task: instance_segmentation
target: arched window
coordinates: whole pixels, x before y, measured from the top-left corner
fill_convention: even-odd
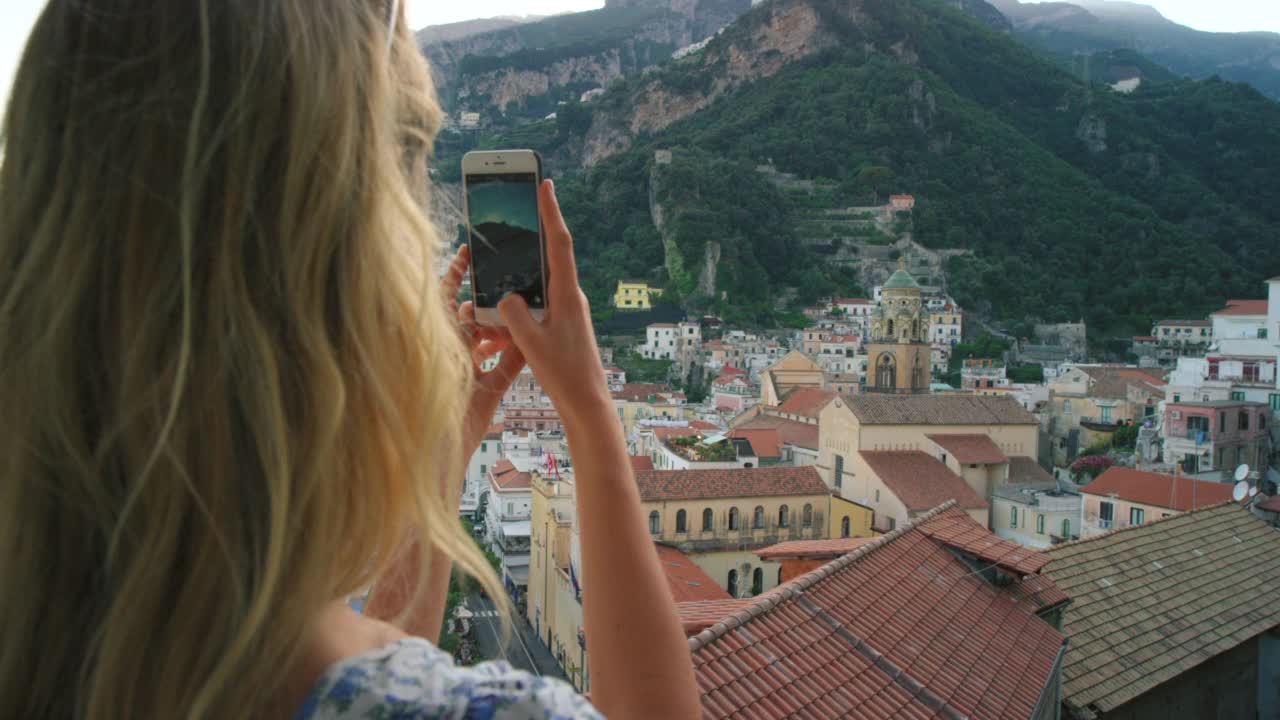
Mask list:
[[[740,528],[738,508],[730,508],[728,522],[730,530],[739,530]]]
[[[813,509],[811,504],[806,504],[803,509],[802,522],[804,527],[812,527],[813,521]]]
[[[887,323],[887,337],[894,337],[894,319],[889,319]]]
[[[876,387],[885,388],[892,388],[896,387],[896,369],[893,355],[884,352],[877,361],[876,374]]]
[[[753,515],[753,529],[763,529],[765,526],[765,512],[763,506],[756,506]]]
[[[687,516],[685,510],[682,509],[677,512],[676,521],[676,533],[687,533]]]
[[[779,509],[778,524],[779,528],[785,528],[789,527],[789,509],[787,505],[783,504]]]
[[[732,569],[728,571],[727,587],[727,591],[730,596],[735,598],[738,597],[738,574],[736,569]]]
[[[783,581],[782,572],[782,568],[780,565],[777,572],[777,585],[781,585]]]
[[[841,537],[846,538],[850,537],[850,520],[848,516],[847,516],[842,519],[841,526]]]
[[[705,508],[702,514],[702,531],[709,531],[713,530],[713,511],[709,508]]]
[[[651,534],[658,534],[660,531],[660,517],[658,511],[651,511],[649,518],[649,527]]]
[[[1249,415],[1243,411],[1238,412],[1238,430],[1245,430],[1249,429]]]
[[[752,596],[763,594],[763,587],[764,577],[762,568],[757,567],[753,572],[752,581]]]

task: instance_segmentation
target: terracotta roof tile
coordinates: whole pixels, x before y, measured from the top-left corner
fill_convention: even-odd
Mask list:
[[[644,455],[634,455],[629,457],[633,471],[636,472],[653,469],[653,463],[651,457]]]
[[[1012,398],[1000,396],[954,395],[921,395],[907,396],[869,393],[845,398],[849,408],[862,424],[902,425],[907,424],[952,425],[1038,424],[1036,419]]]
[[[753,551],[757,556],[763,559],[770,560],[784,558],[820,558],[825,557],[834,558],[849,552],[877,539],[851,537],[845,538],[818,540],[804,540],[783,542]]]
[[[762,413],[738,426],[734,430],[776,429],[784,444],[790,444],[817,451],[819,443],[819,427],[815,424],[773,416],[766,413]]]
[[[521,472],[508,460],[504,458],[496,463],[491,469],[492,481],[500,490],[514,490],[530,488],[532,484],[532,478],[530,472]]]
[[[1183,511],[1211,506],[1231,500],[1233,487],[1229,484],[1111,466],[1096,479],[1081,489],[1082,493],[1104,497],[1114,493],[1118,498],[1126,501]]]
[[[1043,469],[1035,459],[1024,456],[1010,456],[1008,482],[1015,485],[1050,485],[1056,487],[1056,482],[1052,475]]]
[[[685,554],[674,547],[659,544],[655,545],[663,571],[676,602],[693,601],[707,601],[728,600],[732,597]]]
[[[995,464],[1008,463],[1009,459],[992,440],[989,436],[981,434],[928,434],[927,437],[952,455],[959,462],[965,464]]]
[[[932,456],[920,451],[861,451],[860,455],[864,458],[872,470],[909,511],[918,512],[936,507],[950,500],[956,500],[959,507],[966,509],[988,508],[988,503],[961,478]]]
[[[486,430],[485,439],[501,439],[504,429],[503,423],[496,423],[489,426]]]
[[[1188,320],[1166,319],[1156,323],[1157,326],[1183,326],[1206,327],[1212,327],[1211,321],[1202,319],[1194,320]]]
[[[1021,575],[1038,573],[1049,561],[1048,557],[1030,548],[996,536],[967,516],[953,516],[939,518],[922,526],[921,530],[940,542],[972,555],[980,559]]]
[[[736,612],[754,603],[756,599],[731,599],[677,602],[677,607],[682,625],[687,636],[695,635]]]
[[[977,720],[1030,717],[1053,676],[1054,667],[1065,638],[1033,613],[1009,591],[990,585],[964,561],[917,528],[938,516],[964,513],[953,508],[934,511],[758,599],[689,640],[706,718],[843,717],[856,707],[859,719],[971,717]]]
[[[759,497],[787,495],[829,495],[830,491],[813,466],[774,466],[754,468],[668,470],[641,471],[635,475],[643,501],[716,498]]]
[[[1268,313],[1268,300],[1264,299],[1232,299],[1227,302],[1227,307],[1211,313],[1211,315],[1228,316],[1234,316],[1255,315],[1266,316]]]
[[[757,458],[777,458],[781,457],[780,449],[783,442],[780,434],[776,428],[754,429],[744,429],[738,428],[726,434],[728,438],[745,438],[750,444]]]
[[[1280,623],[1280,533],[1234,503],[1225,503],[1045,549],[1052,560],[1043,572],[1073,598],[1063,626],[1070,640],[1064,666],[1064,703],[1085,715],[1110,711],[1257,636]]]
[[[777,409],[782,412],[816,419],[821,410],[839,395],[835,392],[821,388],[801,387],[788,393]]]

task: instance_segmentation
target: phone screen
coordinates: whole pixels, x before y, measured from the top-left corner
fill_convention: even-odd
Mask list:
[[[473,298],[477,307],[493,308],[506,295],[513,292],[522,295],[530,308],[544,308],[544,290],[540,224],[537,205],[537,179],[535,173],[468,174],[465,178],[473,279]]]

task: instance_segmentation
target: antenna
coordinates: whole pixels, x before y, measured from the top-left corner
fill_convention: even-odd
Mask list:
[[[1248,464],[1241,464],[1236,469],[1234,473],[1234,479],[1237,481],[1242,481],[1247,479],[1250,469]]]
[[[1233,500],[1238,503],[1244,500],[1249,493],[1250,488],[1248,482],[1240,479],[1235,485],[1233,489],[1232,496]]]

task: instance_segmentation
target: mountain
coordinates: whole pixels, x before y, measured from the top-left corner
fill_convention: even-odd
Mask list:
[[[543,116],[555,110],[559,102],[578,99],[584,92],[603,89],[613,82],[669,59],[674,51],[709,37],[748,9],[751,0],[613,0],[598,10],[552,16],[531,22],[514,23],[482,32],[451,33],[449,40],[430,27],[418,34],[419,42],[432,65],[436,86],[447,111],[465,110],[480,113],[484,126],[499,127]]]
[[[1010,20],[1018,37],[1029,44],[1053,53],[1067,56],[1113,50],[1133,50],[1180,75],[1201,79],[1216,75],[1225,79],[1249,83],[1270,97],[1280,99],[1280,34],[1267,32],[1229,33],[1202,32],[1170,21],[1150,6],[1113,0],[1073,0],[1069,2],[1023,3],[1018,0],[993,0],[992,4]]]
[[[474,35],[508,29],[523,24],[543,19],[543,16],[502,16],[498,17],[476,19],[425,27],[417,32],[417,40],[422,47],[446,42],[455,42]]]
[[[1205,313],[1232,296],[1256,296],[1262,278],[1280,273],[1280,259],[1272,250],[1280,222],[1280,106],[1244,84],[1165,77],[1124,94],[1083,81],[1020,43],[1007,29],[971,18],[972,4],[933,0],[769,0],[751,9],[698,52],[617,82],[592,102],[565,104],[551,120],[522,125],[482,139],[485,146],[530,146],[542,152],[558,182],[589,295],[600,309],[618,277],[646,277],[692,309],[710,310],[741,322],[790,322],[791,310],[824,293],[857,291],[880,279],[886,262],[902,258],[923,283],[948,288],[966,308],[1012,323],[1085,319],[1098,331],[1121,334],[1148,327],[1154,316]],[[870,209],[891,193],[914,194],[917,203],[911,215],[876,219]],[[442,152],[438,167],[456,161]]]

